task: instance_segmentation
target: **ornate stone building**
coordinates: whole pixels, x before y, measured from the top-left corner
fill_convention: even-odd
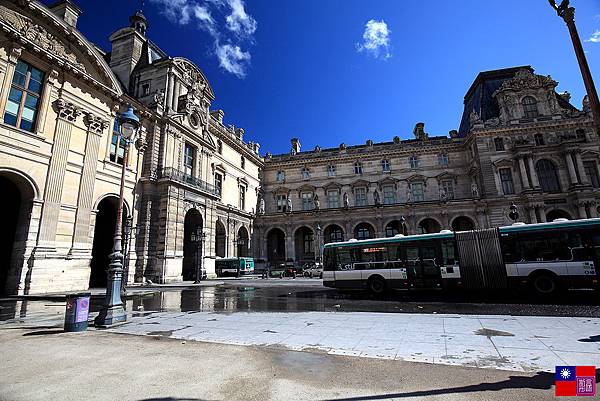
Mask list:
[[[0,2],[0,177],[1,205],[5,215],[4,226],[0,233],[0,291],[8,293],[34,293],[75,290],[104,285],[116,219],[116,209],[122,165],[126,162],[125,199],[126,275],[129,283],[147,278],[160,282],[176,281],[193,277],[196,258],[202,258],[208,275],[214,274],[215,257],[248,253],[253,232],[252,220],[256,205],[259,169],[262,165],[258,143],[244,142],[242,129],[223,125],[223,111],[208,111],[215,94],[200,69],[187,59],[168,56],[146,37],[148,22],[140,12],[130,18],[130,25],[110,35],[111,51],[106,53],[86,39],[76,28],[80,9],[69,0],[63,0],[50,7],[33,0]],[[124,161],[124,144],[119,140],[117,116],[129,103],[133,104],[142,124],[138,138]],[[196,228],[205,235],[200,248],[189,241]]]
[[[255,256],[272,264],[287,262],[301,263],[317,259],[324,243],[355,238],[359,239],[418,233],[491,227],[509,224],[508,211],[512,201],[517,205],[522,220],[532,223],[561,218],[580,218],[599,217],[599,138],[594,130],[587,98],[581,111],[571,105],[568,93],[558,94],[555,90],[557,83],[548,76],[536,75],[531,67],[524,66],[480,73],[466,93],[460,129],[451,131],[448,136],[428,136],[422,123],[415,124],[414,139],[403,140],[395,136],[391,142],[378,143],[368,140],[365,145],[349,146],[343,143],[337,148],[301,151],[299,139],[293,138],[291,153],[274,156],[267,154],[263,175],[259,216],[255,223]]]

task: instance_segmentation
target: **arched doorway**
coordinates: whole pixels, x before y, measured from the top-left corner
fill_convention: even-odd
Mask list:
[[[393,220],[386,225],[385,230],[385,237],[394,237],[395,235],[402,234],[406,234],[403,229],[402,223],[401,222],[397,220]]]
[[[294,236],[295,250],[295,258],[297,262],[301,265],[305,263],[314,262],[315,260],[315,238],[313,230],[308,227],[304,226],[297,229]]]
[[[274,266],[285,262],[286,257],[285,250],[285,235],[283,231],[277,228],[273,228],[268,232],[267,237],[267,253],[268,261],[271,266]]]
[[[24,178],[9,172],[0,172],[0,207],[4,215],[2,219],[2,228],[0,232],[0,294],[15,294],[22,271],[19,267],[24,265],[25,244],[27,239],[32,202],[34,196],[34,190]],[[9,276],[15,278],[9,281]]]
[[[215,252],[217,257],[226,257],[226,232],[225,227],[221,221],[217,220],[216,224],[215,245]]]
[[[184,225],[184,232],[183,259],[182,274],[183,280],[195,280],[201,278],[196,276],[200,271],[201,266],[200,265],[202,258],[202,241],[203,221],[200,212],[196,209],[191,209],[185,214]]]
[[[572,218],[569,213],[563,210],[559,209],[556,209],[549,211],[546,216],[546,221],[551,222],[556,219],[563,218],[571,220]]]
[[[92,251],[92,259],[90,263],[91,271],[89,285],[90,288],[101,287],[105,287],[107,282],[107,272],[110,261],[109,255],[112,253],[116,224],[118,205],[118,198],[114,196],[107,196],[98,203],[94,232],[93,246]],[[124,230],[128,214],[124,204],[122,224]]]
[[[373,226],[368,223],[360,223],[355,227],[354,232],[354,238],[359,240],[370,239],[375,237],[375,232]]]
[[[249,252],[248,253],[249,241],[249,236],[248,232],[246,228],[242,226],[238,231],[237,238],[237,256],[240,257],[247,257]]]
[[[344,240],[344,234],[342,229],[340,226],[334,224],[328,225],[324,231],[324,243],[327,243],[340,242]]]
[[[473,221],[468,217],[464,216],[460,216],[455,218],[452,222],[452,230],[456,232],[459,231],[466,231],[473,230],[475,229],[475,225]]]
[[[418,233],[421,234],[434,233],[438,233],[441,229],[441,225],[435,219],[429,218],[425,218],[419,223],[418,228]]]

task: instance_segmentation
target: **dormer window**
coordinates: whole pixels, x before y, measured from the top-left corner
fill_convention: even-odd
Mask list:
[[[387,159],[385,159],[381,161],[382,168],[382,172],[390,172],[391,170],[391,165],[389,160]]]
[[[525,96],[522,101],[524,112],[525,119],[526,118],[534,118],[538,116],[537,100],[534,97],[530,96]]]
[[[410,167],[414,169],[419,167],[419,160],[417,156],[411,156],[409,160],[410,162]]]
[[[304,167],[301,172],[302,178],[302,179],[306,180],[310,179],[310,170],[306,167]]]
[[[360,175],[364,174],[363,173],[363,170],[362,163],[358,161],[357,160],[354,165],[355,174]]]
[[[278,172],[277,170],[276,178],[277,182],[281,183],[285,181],[285,172],[283,170],[279,170]]]

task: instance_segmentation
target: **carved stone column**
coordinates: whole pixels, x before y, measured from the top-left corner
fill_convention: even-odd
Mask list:
[[[542,204],[535,205],[535,206],[538,212],[537,213],[539,217],[539,221],[542,223],[548,222],[547,221],[546,216],[544,210],[544,205]]]
[[[170,111],[172,107],[173,101],[174,78],[173,74],[170,70],[168,73],[167,91],[167,95],[165,100],[166,102],[165,106],[165,110]]]
[[[570,181],[572,185],[576,185],[578,182],[577,175],[575,169],[571,152],[565,152],[564,156],[565,156],[566,161],[570,179]]]
[[[181,87],[181,83],[175,76],[174,81],[173,99],[172,102],[172,108],[174,112],[177,112],[178,106],[178,101],[180,94]]]
[[[286,257],[286,259],[290,259],[296,260],[295,249],[295,239],[293,234],[292,227],[288,224],[286,227],[285,237],[286,253],[285,251]]]
[[[37,134],[42,135],[45,131],[45,127],[47,111],[50,106],[50,102],[52,97],[53,97],[52,93],[54,86],[57,82],[59,75],[58,71],[53,69],[48,71],[45,78],[44,86],[39,103],[39,113],[37,117],[36,132]]]
[[[531,187],[527,175],[525,163],[523,157],[518,157],[519,167],[520,172],[521,176],[522,185],[524,190],[532,188]]]
[[[530,155],[527,159],[530,175],[532,187],[536,189],[541,187],[540,186],[539,182],[533,162],[532,158]]]
[[[581,184],[587,185],[591,185],[591,184],[588,177],[587,177],[581,156],[581,150],[579,149],[574,152],[574,155],[580,179]]]
[[[89,113],[85,116],[84,121],[88,129],[85,150],[84,162],[81,175],[73,240],[72,250],[83,249],[87,248],[91,249],[91,245],[89,240],[91,211],[93,206],[93,196],[100,141],[104,131],[109,124],[109,122]]]
[[[53,103],[58,116],[54,136],[54,142],[52,148],[52,155],[50,161],[45,188],[43,209],[38,240],[38,246],[52,248],[54,245],[62,195],[71,135],[73,124],[81,112],[76,106],[62,99],[59,99]]]
[[[526,209],[528,212],[531,224],[534,224],[538,222],[535,210],[535,207],[531,206],[527,206]]]

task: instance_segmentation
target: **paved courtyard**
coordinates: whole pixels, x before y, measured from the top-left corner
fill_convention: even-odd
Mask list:
[[[340,355],[508,370],[526,372],[553,372],[556,365],[600,365],[600,319],[594,318],[439,314],[431,315],[417,314],[308,312],[286,313],[254,312],[216,313],[212,312],[154,312],[131,318],[129,323],[109,330],[119,333],[227,344],[277,347]]]

